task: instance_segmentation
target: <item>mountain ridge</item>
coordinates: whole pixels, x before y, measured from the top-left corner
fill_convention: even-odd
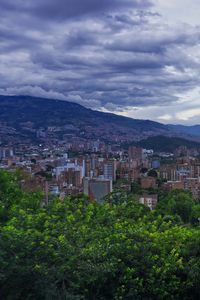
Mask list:
[[[200,137],[200,124],[190,125],[171,124],[168,124],[168,127],[174,131],[178,133],[188,134],[189,135]]]
[[[111,113],[97,111],[83,106],[77,103],[61,100],[27,96],[10,96],[0,95],[0,120],[1,126],[0,135],[0,139],[6,142],[13,142],[12,136],[15,141],[23,139],[25,141],[33,141],[38,140],[39,131],[43,132],[47,139],[53,139],[64,140],[66,134],[76,136],[83,139],[99,139],[108,142],[126,142],[143,140],[151,136],[161,135],[170,136],[176,136],[176,133],[166,125],[161,123],[149,120],[135,119],[118,115]]]
[[[129,117],[124,116],[115,114],[110,112],[103,112],[89,108],[86,107],[78,103],[65,100],[48,98],[37,97],[25,95],[20,95],[18,96],[14,95],[10,96],[0,95],[0,101],[3,99],[1,98],[8,99],[6,100],[11,99],[8,101],[18,101],[25,100],[31,101],[31,100],[35,101],[39,100],[44,101],[51,101],[55,103],[62,103],[60,102],[66,103],[69,105],[77,106],[78,107],[85,110],[85,111],[89,111],[94,113],[97,115],[99,114],[104,115],[108,115],[112,117],[117,117],[115,118],[122,119],[133,120],[137,122],[148,122],[153,124],[157,124],[160,126],[167,126],[159,122],[150,120],[151,119],[136,119]],[[1,106],[1,102],[0,104]]]

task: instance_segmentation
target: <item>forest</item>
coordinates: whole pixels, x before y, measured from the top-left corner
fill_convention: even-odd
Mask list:
[[[194,201],[190,193],[180,190],[176,190],[160,196],[158,206],[154,211],[150,211],[148,207],[138,203],[133,193],[127,194],[119,190],[115,191],[109,195],[101,205],[91,201],[84,195],[66,197],[63,201],[55,198],[48,206],[43,204],[43,193],[26,193],[20,187],[20,174],[0,171],[0,299],[16,300],[20,299],[49,300],[53,299],[66,300],[135,300],[180,299],[187,300],[200,299],[200,227],[199,223],[200,211],[200,204]]]

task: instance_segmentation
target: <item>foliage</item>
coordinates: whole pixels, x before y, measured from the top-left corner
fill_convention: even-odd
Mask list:
[[[38,172],[34,175],[39,176],[46,178],[46,180],[51,180],[52,179],[52,175],[51,172],[45,171],[47,172],[43,171],[40,171]]]
[[[158,211],[163,214],[172,215],[178,215],[181,219],[185,223],[189,222],[192,217],[192,212],[194,215],[194,209],[195,203],[190,193],[186,191],[182,190],[173,190],[166,196],[162,198],[161,199],[157,207]]]
[[[193,206],[192,209],[190,217],[190,220],[192,224],[196,224],[199,225],[200,223],[200,204],[197,204]]]
[[[56,199],[48,206],[41,206],[42,196],[37,194],[30,195],[22,192],[18,184],[19,180],[17,175],[0,172],[0,194],[1,216],[0,241],[0,291],[2,299],[32,299],[36,300],[47,299],[92,300],[96,299],[103,300],[111,299],[116,300],[124,299],[131,300],[180,299],[191,300],[199,298],[200,248],[199,227],[182,226],[173,221],[172,217],[162,216],[157,212],[152,212],[146,207],[138,203],[131,195],[127,196],[118,192],[110,195],[102,205],[89,201],[84,195],[66,198],[64,203]],[[176,193],[172,196],[182,197]]]
[[[141,192],[141,188],[138,182],[135,181],[131,183],[131,192],[134,194],[140,194]]]
[[[138,146],[140,146],[147,149],[152,149],[152,145],[153,145],[153,149],[154,151],[167,152],[172,152],[181,145],[184,146],[185,146],[190,149],[191,148],[198,148],[200,147],[200,143],[199,142],[191,141],[188,140],[183,138],[175,137],[170,137],[159,135],[157,136],[153,136],[139,142],[138,141]]]
[[[157,178],[158,176],[158,175],[155,169],[150,169],[147,174],[148,176]]]

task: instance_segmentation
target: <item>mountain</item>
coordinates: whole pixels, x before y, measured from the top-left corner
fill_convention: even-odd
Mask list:
[[[31,96],[0,96],[0,140],[4,143],[22,141],[26,142],[38,141],[38,139],[66,139],[71,136],[88,139],[98,139],[111,142],[115,142],[138,141],[142,139],[157,135],[171,135],[170,131],[167,126],[159,123],[147,120],[139,120],[108,113],[92,110],[75,103],[65,101],[30,97]]]
[[[181,133],[193,136],[197,136],[200,137],[200,125],[187,126],[181,125],[168,125],[169,129],[170,129],[177,133]]]
[[[200,125],[190,127],[184,126],[168,125],[164,125],[160,123],[148,120],[139,120],[121,116],[110,113],[106,113],[86,108],[76,103],[58,100],[25,96],[0,96],[0,143],[4,144],[21,142],[26,143],[32,143],[58,141],[65,141],[69,142],[74,138],[79,138],[79,140],[99,140],[111,143],[125,143],[136,142],[156,136],[162,136],[171,137],[175,136],[183,138],[191,139],[200,141]],[[148,140],[153,144],[161,143],[167,144],[173,141],[163,142],[161,138],[153,140]],[[183,143],[183,140],[177,140],[178,144]]]

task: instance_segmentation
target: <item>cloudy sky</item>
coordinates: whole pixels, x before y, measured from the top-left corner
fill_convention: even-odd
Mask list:
[[[73,101],[94,109],[113,112],[135,118],[151,119],[165,123],[200,124],[200,0],[194,0],[55,0],[0,0],[0,94],[28,95],[45,97]]]

